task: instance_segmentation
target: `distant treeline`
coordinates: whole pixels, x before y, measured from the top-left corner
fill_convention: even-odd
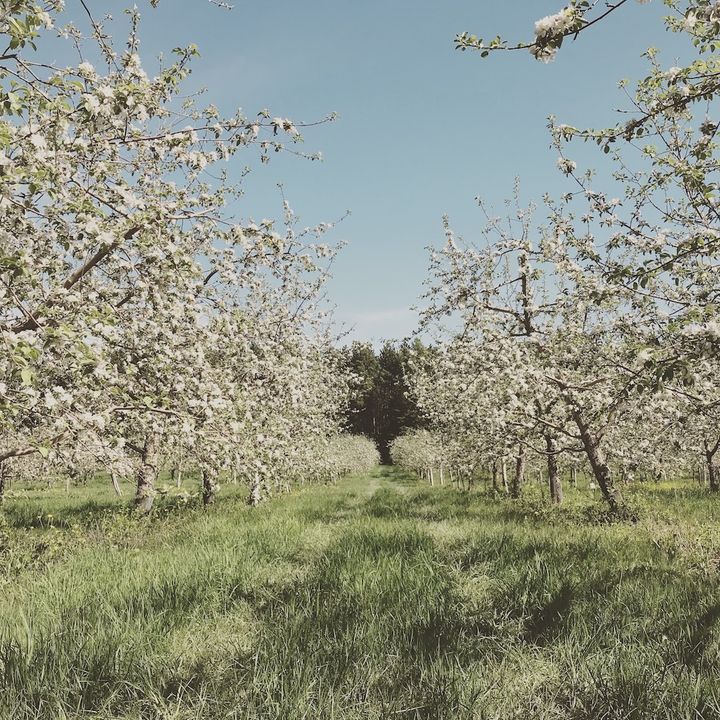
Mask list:
[[[366,435],[376,442],[384,463],[390,463],[389,444],[406,429],[425,427],[425,422],[415,402],[409,395],[406,374],[411,357],[416,361],[432,351],[419,340],[398,342],[386,341],[377,352],[370,343],[356,342],[345,349],[349,366],[357,377],[355,391],[348,410],[346,424],[351,432]]]

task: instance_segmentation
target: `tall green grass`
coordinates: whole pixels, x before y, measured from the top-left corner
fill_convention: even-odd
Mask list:
[[[638,488],[630,493],[641,518],[637,524],[599,524],[588,492],[569,490],[567,508],[546,509],[535,486],[521,503],[489,498],[482,487],[471,493],[421,486],[408,477],[383,467],[370,476],[350,478],[333,487],[308,487],[254,509],[245,507],[240,489],[229,487],[212,510],[168,500],[151,519],[136,519],[100,485],[83,489],[81,498],[43,490],[5,504],[0,549],[0,718],[178,719],[270,718],[378,718],[702,719],[720,718],[720,534],[715,527],[719,503],[699,489],[670,486]]]

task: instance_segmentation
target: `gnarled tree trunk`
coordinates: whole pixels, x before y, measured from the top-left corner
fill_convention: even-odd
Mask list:
[[[712,446],[707,439],[704,439],[704,449],[707,471],[707,475],[709,483],[709,489],[713,492],[720,490],[720,485],[718,475],[718,469],[715,463],[715,457],[720,447],[720,437]]]
[[[213,466],[209,464],[205,464],[202,469],[202,480],[203,504],[207,506],[215,502],[216,497],[219,486],[218,478],[219,474],[218,470]]]
[[[137,510],[141,513],[148,513],[152,507],[155,495],[155,484],[158,475],[161,440],[161,433],[152,430],[147,432],[142,450],[141,461],[137,474],[136,493],[134,503]]]
[[[600,445],[600,439],[592,433],[578,411],[573,413],[573,417],[580,433],[584,448],[596,480],[605,500],[613,511],[617,510],[624,502],[621,493],[615,488],[610,469]]]

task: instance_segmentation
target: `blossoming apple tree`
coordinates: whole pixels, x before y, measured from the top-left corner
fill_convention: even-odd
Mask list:
[[[225,165],[240,153],[255,147],[263,161],[283,149],[293,152],[302,126],[263,111],[251,119],[240,113],[222,117],[216,107],[181,98],[183,84],[197,51],[194,47],[174,49],[174,60],[149,76],[139,58],[139,14],[131,10],[128,45],[117,51],[104,25],[90,16],[90,39],[72,25],[61,26],[62,2],[50,2],[45,9],[25,0],[5,4],[0,12],[0,32],[8,48],[0,58],[0,322],[5,351],[0,358],[0,422],[3,428],[0,463],[27,456],[55,457],[82,447],[103,459],[113,476],[135,469],[138,507],[149,510],[166,448],[183,448],[201,468],[205,502],[213,502],[220,470],[233,464],[251,484],[253,503],[273,472],[290,469],[311,474],[320,461],[311,454],[337,432],[337,404],[343,400],[342,376],[327,371],[327,340],[311,340],[321,316],[316,303],[333,250],[318,240],[329,225],[297,231],[287,204],[285,232],[276,231],[273,221],[237,221],[228,209],[241,196],[241,187],[230,182]],[[78,50],[81,62],[65,67],[49,65],[42,56],[43,33],[55,32]],[[101,70],[84,58],[89,54],[100,57]]]
[[[720,16],[715,2],[670,0],[666,29],[687,35],[697,50],[697,58],[683,67],[664,68],[655,49],[646,52],[651,74],[637,85],[631,119],[610,128],[584,130],[550,120],[550,130],[559,153],[558,166],[572,184],[560,199],[545,198],[549,223],[535,232],[539,243],[529,246],[525,226],[498,245],[488,244],[480,252],[450,243],[433,259],[429,318],[459,313],[460,338],[475,337],[478,352],[486,352],[488,328],[504,327],[504,339],[521,338],[525,354],[514,372],[524,380],[516,385],[530,388],[511,423],[530,430],[530,423],[571,440],[570,453],[580,444],[608,503],[615,508],[621,501],[611,473],[613,466],[625,478],[629,469],[658,456],[660,430],[677,429],[677,417],[713,424],[714,396],[704,381],[706,365],[717,358],[717,256],[718,246],[716,122],[710,116],[717,91],[717,58],[713,55],[720,30]],[[578,36],[627,4],[576,1],[536,23],[534,40],[510,45],[499,37],[489,43],[468,34],[458,36],[458,48],[479,50],[484,57],[496,51],[527,49],[538,61],[552,61],[566,38]],[[570,156],[570,144],[579,140],[596,143],[615,163],[614,181],[625,187],[620,198],[602,191],[597,173],[580,171]],[[707,461],[712,464],[717,441],[701,431],[698,437]],[[512,275],[503,270],[508,251],[516,256]],[[499,297],[499,290],[517,289],[515,297]]]

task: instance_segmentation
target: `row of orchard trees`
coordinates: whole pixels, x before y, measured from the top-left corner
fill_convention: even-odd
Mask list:
[[[450,311],[461,318],[462,330],[454,332],[431,354],[414,364],[410,384],[419,405],[436,431],[428,450],[466,474],[479,467],[510,468],[509,494],[519,496],[529,459],[544,458],[551,497],[557,503],[562,499],[559,466],[587,465],[607,502],[614,508],[623,502],[618,484],[637,474],[686,473],[701,460],[712,491],[718,489],[717,462],[720,443],[720,398],[716,380],[720,368],[712,338],[714,322],[679,324],[644,294],[603,286],[602,276],[578,265],[575,258],[559,255],[556,243],[549,254],[543,240],[536,249],[530,242],[526,214],[519,229],[502,231],[503,237],[478,247],[462,246],[453,236],[434,259],[433,305],[425,314],[429,323]],[[499,225],[493,222],[490,233],[499,232]]]
[[[262,160],[298,140],[300,130],[288,119],[270,117],[266,111],[251,119],[239,112],[224,118],[213,105],[200,107],[181,90],[196,49],[176,49],[174,60],[149,76],[138,55],[138,13],[131,10],[128,43],[118,51],[100,20],[90,17],[88,38],[73,26],[61,27],[62,1],[53,0],[43,7],[30,0],[13,0],[0,7],[0,128],[0,325],[4,350],[0,356],[0,493],[7,477],[26,462],[73,471],[92,465],[106,469],[113,478],[134,475],[138,508],[150,510],[160,467],[183,460],[201,471],[205,503],[213,502],[221,471],[228,470],[248,483],[253,504],[276,480],[335,476],[372,451],[338,439],[339,417],[347,397],[347,377],[323,332],[318,297],[334,249],[321,242],[328,225],[301,229],[287,204],[282,222],[234,220],[227,208],[242,192],[228,180],[226,162],[255,147]],[[55,34],[80,56],[75,65],[53,67],[41,53],[48,34]]]
[[[535,222],[533,209],[509,202],[508,218],[496,217],[481,203],[487,223],[479,241],[471,244],[455,236],[447,223],[445,246],[432,253],[424,327],[443,331],[438,351],[416,363],[410,378],[413,393],[435,431],[435,444],[472,467],[511,463],[510,493],[519,495],[529,457],[545,461],[552,499],[562,499],[558,465],[585,463],[612,510],[623,504],[619,480],[638,472],[680,474],[702,461],[712,491],[720,489],[717,464],[720,457],[720,267],[720,190],[718,180],[717,103],[720,59],[712,54],[720,39],[720,12],[713,2],[670,1],[667,29],[688,36],[697,54],[687,66],[663,69],[654,50],[647,53],[651,73],[638,85],[630,120],[610,129],[584,130],[551,122],[552,137],[560,155],[557,165],[570,181],[570,191],[559,200],[545,199],[543,223]],[[599,3],[578,1],[536,24],[535,40],[513,46],[528,49],[540,60],[550,61],[566,37],[575,36],[601,16]],[[581,173],[568,155],[568,146],[579,138],[596,142],[615,163],[614,184],[625,188],[616,199],[602,191],[593,172]],[[481,50],[483,55],[511,47],[499,38],[487,46],[475,36],[462,35],[458,46]],[[619,11],[624,1],[603,6],[603,13]]]
[[[545,455],[551,498],[561,500],[558,467],[560,457],[573,464],[584,455],[606,500],[613,506],[621,501],[612,468],[627,476],[640,467],[658,470],[683,456],[683,449],[699,450],[705,440],[714,446],[712,421],[702,438],[689,430],[713,415],[694,413],[685,388],[666,382],[649,392],[647,373],[652,370],[650,319],[630,296],[623,299],[618,291],[607,295],[602,302],[588,297],[594,290],[584,284],[596,280],[588,271],[577,271],[573,286],[550,259],[533,250],[523,228],[481,248],[461,247],[452,237],[435,259],[438,282],[435,288],[448,293],[427,315],[430,319],[456,303],[468,307],[461,332],[442,345],[428,361],[415,365],[412,385],[419,404],[451,447],[461,445],[470,465],[512,464],[510,493],[519,495],[529,455]],[[705,393],[712,393],[712,373],[708,368],[706,379]]]

